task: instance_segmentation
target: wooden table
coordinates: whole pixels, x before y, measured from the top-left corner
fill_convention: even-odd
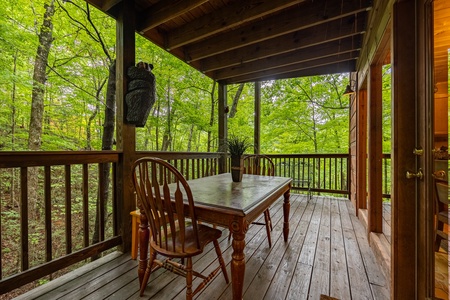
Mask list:
[[[232,287],[233,299],[242,299],[245,270],[245,257],[244,253],[245,243],[245,236],[249,225],[255,220],[273,203],[282,196],[283,198],[283,210],[284,216],[283,229],[284,241],[287,242],[289,230],[290,191],[292,179],[283,177],[252,175],[244,174],[242,182],[237,183],[233,182],[229,173],[216,175],[188,181],[194,198],[196,210],[196,214],[199,221],[210,223],[229,228],[232,233],[233,239],[232,244],[233,250],[231,266]],[[138,268],[145,268],[145,263],[140,263]],[[146,247],[141,245],[139,249],[146,249]]]

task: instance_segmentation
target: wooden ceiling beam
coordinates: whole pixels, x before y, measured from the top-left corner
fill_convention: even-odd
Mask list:
[[[299,64],[298,69],[293,70],[284,68],[276,69],[270,72],[266,72],[266,71],[248,74],[218,81],[224,84],[233,84],[245,82],[263,81],[281,79],[291,78],[329,74],[351,72],[355,70],[356,62],[356,57],[346,60],[345,58],[332,61],[337,57],[329,58],[319,59],[317,63],[322,60],[322,63],[318,64],[312,64],[309,66],[306,64]]]
[[[104,0],[106,1],[102,1],[102,10],[106,12],[111,11],[115,7],[123,1],[121,0]]]
[[[123,0],[88,0],[90,1],[86,1],[86,2],[100,10],[116,19],[117,19],[118,13],[119,8],[120,10],[121,5],[118,4],[121,4]]]
[[[210,0],[191,0],[187,1],[173,0],[165,0],[156,3],[147,9],[143,12],[139,13],[137,17],[138,22],[137,29],[138,32],[142,33],[166,22],[172,19],[184,14],[189,11],[209,1]]]
[[[322,0],[305,3],[297,8],[281,12],[282,16],[278,15],[274,15],[270,17],[222,34],[217,35],[189,46],[185,46],[186,61],[192,61],[216,55],[228,51],[256,43],[290,33],[303,29],[321,24],[334,20],[366,11],[370,8],[371,1],[367,0],[359,1],[344,1],[343,4],[334,2],[332,6],[329,1]]]
[[[221,80],[250,73],[257,72],[261,70],[268,70],[312,60],[326,57],[342,53],[350,52],[356,50],[355,45],[359,45],[359,38],[356,42],[353,37],[331,42],[325,45],[320,45],[302,49],[285,54],[275,56],[223,69],[215,71],[211,73],[207,73],[205,74],[217,80]]]
[[[164,47],[169,50],[180,47],[199,40],[217,33],[240,25],[243,23],[257,19],[305,1],[306,0],[253,0],[251,1],[238,1],[234,4],[199,18],[188,24],[182,26],[172,31],[167,34],[167,43]]]
[[[233,66],[272,56],[286,53],[321,44],[364,33],[364,23],[360,22],[354,23],[354,16],[350,16],[345,18],[333,21],[299,31],[267,41],[223,53],[212,58],[210,57],[201,61],[201,68],[202,72],[210,72],[215,70]]]

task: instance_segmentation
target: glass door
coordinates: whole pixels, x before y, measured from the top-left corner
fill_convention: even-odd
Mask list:
[[[434,281],[436,299],[450,299],[449,294],[449,243],[448,239],[449,231],[448,223],[449,217],[449,210],[448,206],[449,198],[448,192],[449,164],[448,144],[449,136],[448,130],[449,126],[449,86],[450,34],[450,1],[446,0],[435,0],[433,9],[434,17],[433,23],[434,37],[434,58],[433,67],[435,85],[434,90],[434,171],[433,175],[435,211],[434,219],[435,223],[434,268],[435,272]]]

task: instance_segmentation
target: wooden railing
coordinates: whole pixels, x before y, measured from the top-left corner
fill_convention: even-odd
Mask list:
[[[116,166],[120,153],[112,151],[80,152],[70,152],[0,152],[0,201],[7,210],[3,211],[0,218],[1,229],[0,291],[4,293],[97,255],[122,243],[122,239],[118,232],[114,178]],[[105,184],[105,180],[109,180],[109,188]],[[106,206],[107,210],[97,208]]]
[[[309,191],[318,193],[337,194],[349,194],[349,169],[348,154],[285,154],[273,155],[267,154],[274,161],[275,167],[275,176],[291,177],[293,180],[292,190]]]
[[[216,153],[196,152],[170,152],[148,151],[140,151],[136,153],[138,158],[148,156],[157,157],[166,160],[177,168],[187,180],[210,176],[219,173],[219,160],[223,155],[223,153],[215,152]]]
[[[2,211],[0,222],[2,229],[0,236],[1,247],[0,252],[0,292],[4,293],[90,258],[98,257],[101,253],[122,244],[122,238],[118,233],[118,223],[115,169],[122,153],[114,151],[87,151],[68,152],[0,152],[0,200],[9,211]],[[136,152],[136,158],[144,156],[156,156],[167,160],[177,167],[188,180],[218,174],[220,153],[196,153]]]
[[[1,229],[0,291],[6,292],[87,259],[94,257],[121,244],[123,239],[118,234],[115,183],[115,171],[122,154],[115,151],[77,152],[0,152],[0,201],[7,210],[1,211],[0,220]],[[275,175],[293,178],[293,191],[349,195],[349,154],[288,154],[270,155],[276,166]],[[147,156],[155,156],[167,160],[180,170],[187,179],[194,179],[219,173],[219,163],[223,157],[221,153],[146,152],[136,152],[136,158]],[[384,156],[384,164],[387,175],[390,164],[389,156]],[[31,180],[30,172],[37,169],[37,183]],[[8,241],[14,234],[7,231],[12,229],[21,240]],[[105,181],[109,182],[109,196],[105,191]],[[94,232],[98,237],[97,242],[92,243]],[[32,188],[36,199],[30,198]],[[224,170],[229,172],[229,160]],[[106,211],[97,208],[106,206]],[[6,264],[13,261],[13,266]]]
[[[266,154],[274,161],[275,167],[275,175],[280,176],[293,178],[293,184],[292,189],[295,191],[308,191],[320,193],[343,194],[349,194],[348,187],[349,187],[348,154]],[[221,153],[160,152],[138,152],[138,157],[149,156],[155,156],[167,160],[175,166],[188,179],[194,179],[219,173],[219,161]],[[230,163],[228,158],[225,170],[230,173]]]

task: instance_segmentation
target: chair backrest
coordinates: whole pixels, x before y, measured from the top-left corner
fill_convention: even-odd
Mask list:
[[[192,244],[196,245],[197,249],[201,249],[198,236],[197,222],[194,209],[194,203],[192,193],[188,184],[184,177],[177,169],[167,162],[161,159],[153,157],[144,157],[136,161],[133,166],[133,181],[138,199],[138,207],[143,210],[147,217],[151,231],[151,241],[152,245],[169,254],[180,253],[185,253],[186,247],[187,230],[189,227],[189,235],[190,242],[189,250],[192,251]],[[185,207],[185,199],[189,205]]]
[[[436,194],[438,201],[444,204],[450,204],[449,197],[449,186],[447,182],[445,181],[435,180]]]
[[[275,172],[275,169],[273,161],[267,156],[265,155],[250,155],[245,157],[244,158],[244,174],[262,175],[273,176],[274,176]]]

